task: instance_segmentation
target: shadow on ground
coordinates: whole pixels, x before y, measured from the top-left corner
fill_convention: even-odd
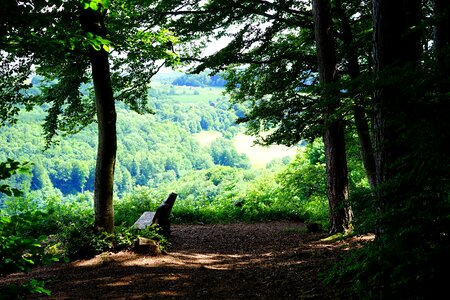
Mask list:
[[[270,223],[211,225],[174,225],[169,254],[153,257],[136,254],[131,252],[105,253],[89,260],[83,260],[36,269],[31,274],[14,274],[0,280],[1,283],[22,281],[30,277],[41,278],[47,281],[46,287],[52,291],[51,299],[335,299],[336,296],[331,288],[323,286],[318,278],[318,274],[327,270],[334,261],[339,250],[336,245],[318,242],[321,236],[307,233],[303,224],[296,222],[274,222]]]

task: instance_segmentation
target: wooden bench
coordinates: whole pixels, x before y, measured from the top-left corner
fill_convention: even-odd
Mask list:
[[[139,229],[143,229],[156,223],[161,228],[163,236],[170,236],[171,232],[170,226],[170,222],[169,218],[175,201],[178,194],[171,192],[165,201],[161,203],[161,205],[157,208],[155,212],[147,211],[143,213],[139,219],[135,222],[133,226]]]

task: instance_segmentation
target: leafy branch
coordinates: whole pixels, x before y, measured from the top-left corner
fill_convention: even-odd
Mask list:
[[[20,174],[29,173],[31,165],[27,162],[23,163],[22,164],[18,162],[8,158],[6,162],[0,162],[0,180],[4,180],[9,178],[13,175],[18,173]],[[0,187],[0,192],[5,194],[9,196],[21,196],[23,192],[6,184],[2,184]]]

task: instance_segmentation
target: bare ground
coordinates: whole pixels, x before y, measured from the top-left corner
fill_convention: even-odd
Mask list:
[[[31,277],[47,280],[46,288],[52,291],[51,299],[333,299],[340,298],[332,288],[323,285],[317,275],[327,270],[336,259],[337,255],[345,249],[345,243],[327,243],[320,241],[323,235],[307,233],[303,222],[279,222],[248,224],[243,223],[220,225],[172,225],[171,245],[168,254],[153,257],[131,252],[105,253],[88,260],[82,260],[36,269],[29,274],[13,274],[0,280],[0,284],[11,282],[19,282]]]

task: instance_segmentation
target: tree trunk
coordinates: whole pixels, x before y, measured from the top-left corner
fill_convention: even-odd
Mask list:
[[[375,162],[372,142],[367,117],[360,99],[356,94],[354,97],[354,105],[353,112],[355,125],[359,140],[361,157],[365,171],[367,177],[371,188],[374,189],[376,185],[376,179]],[[344,44],[347,63],[348,73],[351,79],[357,79],[360,75],[360,67],[359,65],[357,51],[354,45],[353,36],[350,21],[342,6],[341,0],[336,0],[335,3],[336,10],[342,24],[342,40]]]
[[[336,110],[339,105],[338,90],[327,88],[337,80],[337,64],[335,43],[332,28],[331,6],[329,0],[313,0],[313,14],[315,26],[315,35],[318,61],[319,71],[319,79],[323,88],[322,95],[322,99],[327,102],[324,115],[325,129],[323,138],[325,146],[325,150],[327,181],[327,189],[329,205],[330,234],[341,232],[349,229],[352,219],[352,213],[348,198],[348,176],[344,132],[344,125],[341,117],[336,115]]]
[[[435,22],[433,34],[433,47],[436,67],[435,70],[439,79],[435,84],[436,86],[436,91],[441,95],[449,95],[449,91],[450,87],[449,82],[448,75],[450,71],[450,60],[448,56],[450,48],[450,7],[447,0],[434,0],[434,14]],[[447,102],[445,98],[444,102]]]
[[[111,81],[108,54],[103,48],[98,51],[91,47],[89,53],[92,70],[98,126],[98,143],[94,191],[95,227],[99,230],[103,230],[110,233],[114,232],[114,218],[113,197],[114,175],[117,146],[116,123],[116,115],[115,104]],[[103,17],[100,11],[93,11],[88,9],[82,11],[81,23],[85,32],[90,32],[97,36],[106,37],[106,29],[103,23]]]
[[[360,153],[363,164],[368,181],[370,186],[372,190],[376,188],[376,169],[375,164],[374,151],[372,143],[372,139],[370,135],[370,131],[368,122],[367,117],[362,106],[358,103],[358,99],[355,99],[354,110],[353,110],[355,126],[357,131],[360,147]]]
[[[421,51],[421,36],[417,29],[420,28],[421,0],[400,1],[382,0],[373,0],[374,46],[374,65],[376,89],[374,95],[374,111],[373,122],[375,161],[376,171],[378,223],[375,229],[378,236],[386,235],[399,229],[399,223],[392,215],[393,211],[400,212],[405,209],[406,201],[410,201],[412,188],[416,186],[413,180],[413,163],[407,160],[414,154],[414,138],[411,127],[417,124],[417,102],[415,88],[407,79],[419,66]]]
[[[348,175],[344,134],[344,125],[341,119],[330,123],[327,127],[324,134],[324,138],[327,178],[327,190],[329,205],[329,222],[330,224],[329,233],[332,234],[349,230],[353,217],[348,197],[349,196],[348,185]]]
[[[373,0],[374,32],[374,63],[375,79],[379,80],[390,75],[386,71],[404,67],[408,65],[416,65],[419,61],[421,52],[420,33],[410,29],[418,26],[420,21],[421,0],[402,1]],[[405,154],[406,146],[401,143],[399,125],[401,120],[408,121],[408,108],[402,93],[406,87],[387,83],[375,91],[374,104],[374,129],[375,159],[377,186],[394,177],[393,163]]]
[[[117,146],[116,125],[116,114],[112,88],[109,73],[109,64],[107,51],[102,50],[98,51],[92,50],[91,55],[92,72],[94,84],[98,125],[98,146],[97,155],[94,199],[95,207],[95,226],[108,232],[112,233],[114,230],[114,218],[113,197],[114,175]]]

